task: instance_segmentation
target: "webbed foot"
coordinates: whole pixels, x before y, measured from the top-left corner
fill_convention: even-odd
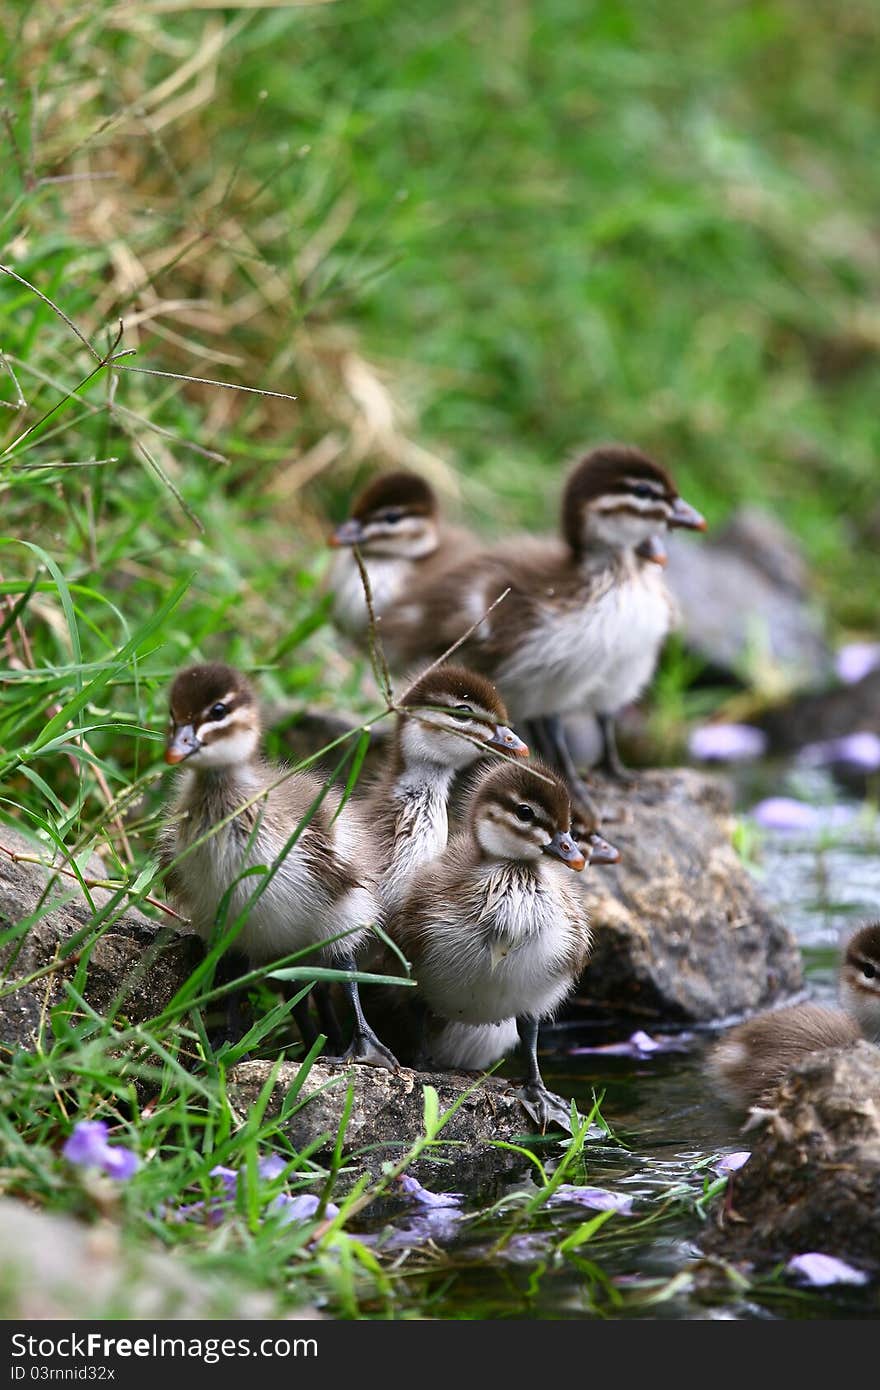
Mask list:
[[[572,1134],[571,1106],[564,1099],[548,1090],[545,1086],[529,1082],[521,1091],[521,1102],[527,1113],[539,1127],[541,1133],[546,1132],[548,1128],[562,1130],[568,1134]]]
[[[356,1032],[348,1048],[338,1059],[327,1059],[345,1062],[353,1062],[396,1071],[400,1069],[400,1064],[395,1056],[381,1042],[371,1029],[364,1032]]]

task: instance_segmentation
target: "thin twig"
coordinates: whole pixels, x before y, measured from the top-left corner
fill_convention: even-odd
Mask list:
[[[7,266],[0,264],[0,271],[6,274],[31,291],[55,313],[71,330],[87,349],[94,359],[103,365],[105,360],[73,322],[66,313],[29,281]]]
[[[106,806],[110,806],[114,799],[111,789],[101,766],[96,760],[91,764],[95,778]],[[134,863],[134,858],[121,816],[111,817],[111,823],[115,826],[122,851],[129,863]],[[25,626],[19,617],[17,625],[26,662],[29,668],[35,669],[34,655]],[[78,734],[77,740],[81,748],[90,755],[94,753],[83,734]],[[61,702],[56,702],[49,707],[47,714],[50,720],[63,708]],[[79,772],[78,761],[73,754],[67,754],[75,770]],[[72,728],[72,721],[68,721],[67,727]]]
[[[163,371],[125,364],[117,369],[119,370],[212,386],[253,394],[260,396],[296,401],[298,397],[294,395],[222,381],[198,377],[180,373]]]
[[[370,580],[359,546],[355,545],[352,549],[362,584],[368,615],[368,639],[371,661],[377,682],[389,708],[393,709],[393,691],[390,673],[382,642],[379,636]]]
[[[50,872],[64,875],[89,888],[99,888],[112,892],[123,891],[130,895],[134,895],[184,924],[188,919],[156,898],[148,895],[134,894],[134,890],[125,887],[120,883],[105,879],[89,878],[82,878],[71,870],[59,865],[48,863],[36,854],[19,853],[0,843],[0,852],[5,853],[12,862],[38,865]]]

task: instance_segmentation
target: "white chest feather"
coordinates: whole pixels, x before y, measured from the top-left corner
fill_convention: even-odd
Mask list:
[[[332,567],[330,582],[334,596],[333,607],[334,618],[339,628],[352,637],[358,637],[367,631],[368,615],[361,576],[353,554],[346,550],[336,556]],[[378,618],[399,598],[412,574],[413,562],[405,558],[380,556],[364,560],[369,579],[374,610]]]
[[[588,940],[586,915],[573,924],[570,904],[556,889],[552,873],[526,875],[503,868],[486,868],[479,871],[477,889],[465,904],[438,903],[424,938],[428,939],[416,972],[420,989],[433,1012],[448,1020],[471,1024],[496,1023],[527,1014],[542,1018],[551,1015],[573,984],[572,932],[579,929]]]
[[[499,669],[498,680],[515,720],[588,709],[599,713],[614,712],[637,697],[653,674],[659,651],[670,625],[671,611],[664,588],[645,569],[587,602],[562,609],[548,603],[543,606],[538,620]]]
[[[394,791],[394,803],[397,811],[392,839],[388,849],[387,865],[382,877],[381,894],[384,905],[389,908],[400,903],[409,891],[414,876],[445,849],[448,838],[448,820],[447,803],[449,775],[430,784],[399,785]]]
[[[240,819],[222,827],[200,844],[206,828],[193,817],[181,821],[177,836],[176,854],[190,850],[174,869],[181,902],[190,915],[193,928],[205,941],[238,929],[228,947],[242,952],[258,965],[302,949],[315,948],[303,961],[326,964],[355,949],[378,914],[377,897],[368,885],[334,889],[325,880],[321,864],[310,851],[307,835],[285,852],[287,836],[265,822],[250,834]],[[328,940],[342,932],[352,933],[338,943]],[[267,884],[267,873],[274,870]]]

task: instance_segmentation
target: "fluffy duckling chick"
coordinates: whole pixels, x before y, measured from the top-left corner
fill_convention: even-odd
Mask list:
[[[732,1029],[708,1054],[706,1068],[719,1094],[730,1103],[744,1110],[762,1101],[797,1063],[815,1051],[849,1046],[863,1036],[870,1041],[880,1041],[880,923],[873,923],[859,930],[848,943],[839,973],[840,1011],[809,1003],[795,1005],[753,1018]]]
[[[261,724],[255,692],[241,672],[223,664],[203,664],[180,671],[172,684],[165,762],[185,765],[159,841],[159,856],[172,897],[205,942],[243,916],[245,921],[232,947],[257,966],[311,947],[309,962],[354,971],[356,951],[364,945],[380,912],[376,892],[365,869],[370,861],[370,836],[351,801],[339,813],[340,794],[332,788],[296,837],[296,831],[322,792],[322,783],[306,773],[294,773],[279,783],[282,772],[259,756]],[[363,1016],[356,982],[350,980],[344,985],[356,1023],[348,1057],[394,1068],[397,1062],[376,1036]],[[314,1037],[305,999],[294,1012],[307,1046]],[[269,866],[272,878],[246,873],[256,866]]]
[[[436,577],[442,570],[461,559],[474,543],[465,531],[441,524],[437,497],[432,487],[417,474],[402,470],[379,475],[355,497],[349,517],[332,534],[328,543],[339,550],[331,571],[330,584],[333,595],[333,616],[337,627],[356,642],[365,638],[368,626],[368,613],[361,575],[351,548],[358,545],[369,580],[377,624],[417,577],[426,580]]]
[[[365,816],[372,829],[379,856],[373,860],[384,906],[389,910],[407,894],[413,875],[445,849],[448,837],[448,800],[454,776],[490,751],[527,758],[529,749],[507,725],[507,712],[499,693],[486,678],[457,665],[443,664],[416,680],[401,699],[388,766],[364,803]]]
[[[591,937],[584,899],[569,883],[569,870],[583,870],[587,861],[570,834],[570,800],[563,782],[546,769],[507,763],[491,768],[477,778],[467,807],[467,831],[452,838],[444,854],[415,878],[410,896],[390,917],[388,930],[412,963],[421,1007],[437,1019],[458,1025],[502,1025],[506,1038],[513,1018],[527,1062],[526,1103],[542,1128],[552,1121],[569,1127],[569,1107],[545,1087],[536,1057],[539,1021],[551,1016],[573,986],[589,953]]]
[[[523,537],[491,547],[410,590],[387,619],[384,632],[386,651],[395,664],[430,658],[445,650],[471,622],[481,621],[461,651],[469,663],[503,688],[514,722],[521,723],[532,745],[566,777],[575,796],[595,824],[595,809],[575,767],[560,724],[563,715],[581,710],[595,713],[603,735],[603,766],[615,776],[623,773],[614,737],[614,715],[641,693],[653,674],[659,653],[673,619],[673,605],[662,578],[663,547],[660,538],[671,527],[705,528],[704,519],[680,497],[667,470],[636,448],[607,444],[592,450],[575,465],[568,478],[562,501],[560,539]],[[486,617],[482,616],[507,588],[511,593]]]

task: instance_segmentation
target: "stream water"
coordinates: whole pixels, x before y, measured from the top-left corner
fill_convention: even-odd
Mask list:
[[[639,1059],[603,1054],[572,1056],[569,1049],[599,1040],[563,1025],[542,1036],[542,1068],[548,1085],[589,1113],[595,1095],[605,1092],[600,1111],[619,1142],[587,1141],[584,1167],[567,1181],[601,1187],[634,1198],[632,1215],[614,1214],[594,1240],[562,1254],[552,1252],[561,1239],[597,1213],[566,1202],[538,1212],[506,1246],[498,1240],[511,1224],[511,1211],[503,1208],[472,1224],[465,1220],[436,1236],[439,1254],[421,1251],[411,1265],[420,1301],[428,1300],[429,1315],[460,1318],[518,1318],[661,1317],[702,1319],[876,1317],[880,1311],[879,1286],[803,1290],[778,1272],[739,1292],[722,1282],[721,1289],[708,1292],[698,1270],[700,1236],[723,1197],[713,1197],[702,1214],[697,1202],[716,1175],[708,1160],[750,1147],[750,1136],[741,1132],[742,1119],[718,1102],[703,1078],[702,1057],[715,1032],[694,1030],[675,1039],[680,1048]],[[762,831],[752,867],[765,896],[795,933],[802,949],[810,994],[820,1000],[833,1003],[839,944],[860,921],[877,915],[880,887],[876,818],[863,803],[849,802],[855,818],[845,827],[818,836]],[[504,1176],[488,1170],[468,1183],[432,1180],[433,1189],[465,1186],[463,1211],[478,1209],[530,1184],[532,1170],[527,1160]],[[754,804],[754,774],[738,788],[743,806]],[[554,1151],[547,1149],[541,1157],[552,1168]],[[516,1076],[515,1060],[505,1070]]]

